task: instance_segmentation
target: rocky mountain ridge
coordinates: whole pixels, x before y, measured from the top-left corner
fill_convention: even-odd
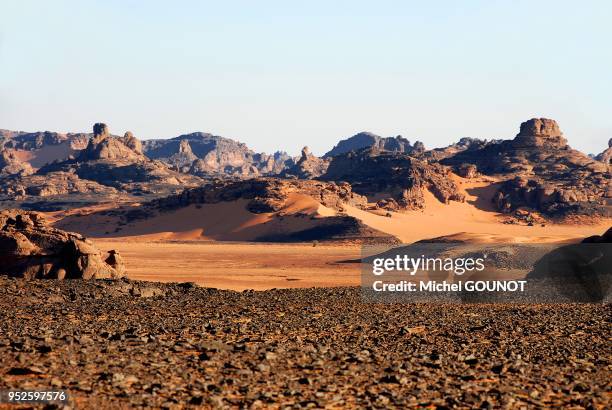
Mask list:
[[[272,155],[256,153],[242,143],[207,133],[186,134],[172,139],[139,141],[129,130],[121,137],[111,135],[104,124],[96,124],[92,134],[24,133],[4,130],[0,132],[0,199],[39,197],[49,199],[60,196],[89,195],[100,198],[115,199],[123,195],[159,197],[203,184],[205,180],[217,178],[239,179],[269,176],[351,182],[355,191],[381,202],[380,206],[390,209],[419,209],[424,205],[423,194],[428,189],[442,202],[463,200],[453,180],[453,173],[466,178],[482,175],[494,176],[503,182],[494,199],[495,206],[502,212],[512,212],[522,207],[528,207],[550,216],[569,214],[607,214],[612,193],[610,186],[610,158],[612,146],[593,159],[569,147],[556,121],[543,118],[534,118],[522,124],[516,138],[508,140],[483,140],[475,138],[462,138],[458,143],[442,148],[427,150],[418,141],[413,145],[403,137],[383,138],[371,133],[363,132],[341,141],[323,157],[314,156],[305,146],[300,157],[292,158],[282,151]],[[51,147],[56,155],[67,156],[36,167],[44,158],[49,159]]]
[[[287,167],[293,165],[293,159],[287,154],[283,152],[278,152],[274,154],[256,153],[250,149],[244,144],[231,139],[200,132],[196,132],[169,139],[143,140],[143,151],[149,158],[163,161],[179,171],[203,177],[227,176],[246,177],[273,175],[279,174]]]
[[[499,176],[506,180],[493,200],[501,212],[511,212],[522,206],[529,207],[549,215],[564,215],[569,213],[609,215],[609,202],[612,197],[610,166],[571,148],[564,137],[556,121],[544,118],[535,118],[522,123],[518,134],[514,139],[480,145],[474,149],[465,150],[441,160],[442,164],[453,166],[456,170],[468,163],[473,165],[477,171],[486,175]]]

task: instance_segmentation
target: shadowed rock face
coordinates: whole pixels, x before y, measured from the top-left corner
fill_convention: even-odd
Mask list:
[[[144,152],[149,158],[160,160],[184,172],[203,177],[227,176],[247,177],[278,174],[288,166],[293,165],[293,160],[286,153],[278,152],[272,155],[261,153],[255,153],[244,144],[233,140],[206,133],[197,132],[170,139],[147,140],[143,142]]]
[[[115,251],[111,251],[108,257],[104,257],[100,251],[89,241],[79,234],[67,232],[50,227],[46,224],[41,214],[17,210],[0,211],[0,274],[28,279],[39,278],[53,278],[57,279],[72,278],[90,279],[103,278],[117,278],[125,276],[126,270],[121,256]]]
[[[424,190],[429,190],[441,201],[445,203],[451,200],[458,201],[464,201],[464,195],[460,193],[455,183],[452,179],[448,168],[436,163],[431,163],[404,154],[385,152],[379,152],[372,149],[366,149],[356,152],[351,152],[334,157],[331,162],[326,173],[319,179],[330,181],[348,181],[357,193],[370,196],[388,195],[389,199],[395,200],[400,208],[419,209],[424,207]]]
[[[608,148],[601,153],[596,156],[595,159],[605,164],[610,165],[612,164],[612,137],[608,142]]]
[[[498,209],[504,212],[510,212],[522,206],[533,208],[549,216],[561,216],[573,214],[595,215],[610,213],[605,199],[612,198],[612,191],[609,182],[611,178],[609,167],[568,146],[555,120],[540,118],[530,120],[521,124],[520,131],[514,139],[462,151],[441,160],[443,164],[451,165],[458,169],[466,164],[474,164],[479,172],[489,175],[496,175],[507,179],[493,199]]]
[[[396,152],[410,154],[414,154],[424,152],[425,148],[422,142],[418,141],[412,146],[409,140],[400,136],[384,138],[369,132],[361,132],[347,139],[341,141],[331,150],[324,155],[324,157],[331,157],[354,151],[360,150],[364,148],[372,148],[376,150]]]

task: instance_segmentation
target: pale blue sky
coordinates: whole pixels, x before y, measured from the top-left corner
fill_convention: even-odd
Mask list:
[[[140,138],[170,137],[193,131],[205,131],[238,139],[258,151],[286,150],[295,155],[307,143],[317,155],[326,152],[340,139],[365,129],[386,136],[401,134],[411,140],[420,139],[429,147],[443,146],[464,136],[511,138],[518,132],[519,122],[538,115],[556,119],[573,146],[587,152],[602,152],[612,134],[612,1],[306,1],[54,1],[0,0],[0,128],[23,130],[86,131],[95,122],[104,120],[117,135],[131,129]]]

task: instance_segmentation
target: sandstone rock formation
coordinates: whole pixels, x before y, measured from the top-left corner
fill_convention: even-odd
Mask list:
[[[272,155],[252,152],[245,144],[229,139],[206,133],[197,132],[170,139],[160,139],[144,141],[144,153],[150,158],[160,160],[174,167],[178,166],[181,171],[202,177],[214,177],[227,176],[248,177],[264,175],[276,175],[282,171],[288,166],[293,165],[293,160],[286,153],[278,152]]]
[[[181,172],[190,172],[191,169],[194,163],[198,158],[193,152],[190,144],[188,140],[181,140],[179,145],[179,149],[177,153],[164,160],[174,169]],[[197,172],[193,172],[194,174]]]
[[[22,158],[22,162],[26,162],[34,168],[39,168],[44,165],[56,161],[62,161],[73,155],[87,146],[89,135],[82,133],[70,134],[63,134],[49,131],[32,133],[16,131],[0,130],[0,150],[3,147],[16,153],[19,152]]]
[[[65,172],[75,174],[81,179],[91,181],[126,192],[157,193],[166,194],[173,190],[182,189],[186,186],[195,186],[202,182],[199,178],[170,170],[167,165],[159,161],[153,161],[138,151],[138,144],[128,135],[121,138],[111,136],[105,124],[99,123],[94,125],[94,134],[85,149],[81,151],[77,158],[45,166],[38,170],[37,175],[47,175],[59,172]],[[127,143],[136,149],[132,149]]]
[[[407,139],[400,136],[384,138],[369,132],[360,132],[360,133],[341,141],[331,150],[324,155],[324,157],[332,157],[353,151],[357,151],[366,148],[372,148],[375,150],[396,152],[408,154],[416,154],[425,151],[424,143],[417,141],[413,146]]]
[[[34,171],[31,165],[27,162],[20,160],[12,149],[4,148],[0,150],[0,177],[12,176],[17,175],[31,175]]]
[[[249,199],[248,209],[253,213],[272,212],[279,211],[290,193],[297,193],[310,196],[325,206],[337,210],[341,210],[345,204],[361,208],[366,206],[367,202],[366,198],[354,192],[349,183],[336,183],[308,180],[287,180],[275,178],[257,178],[245,180],[227,180],[217,179],[197,188],[186,189],[182,193],[153,201],[146,205],[153,209],[169,209],[186,206],[192,204],[202,204],[232,201],[239,199]]]
[[[400,208],[419,209],[424,207],[424,190],[429,190],[442,202],[447,203],[451,201],[463,201],[464,197],[450,176],[450,169],[437,163],[431,163],[404,154],[388,152],[379,152],[371,148],[355,152],[351,152],[336,156],[332,160],[326,173],[319,178],[328,181],[347,181],[353,186],[353,190],[360,194],[374,197],[384,195],[396,202]]]
[[[463,137],[458,142],[442,148],[435,148],[424,152],[422,156],[432,160],[440,161],[446,158],[454,156],[461,152],[470,151],[474,151],[482,149],[486,146],[490,146],[501,143],[504,140],[497,140],[495,139],[491,140],[467,137]]]
[[[143,153],[143,149],[142,142],[134,136],[132,132],[131,131],[127,131],[121,140],[126,146],[138,154],[142,154]]]
[[[493,199],[499,210],[507,213],[522,207],[528,207],[539,211],[548,216],[563,216],[571,214],[598,215],[609,215],[609,205],[605,202],[612,197],[611,177],[609,167],[568,146],[558,125],[553,119],[535,118],[521,124],[520,131],[514,139],[481,145],[475,149],[464,150],[441,160],[443,164],[451,165],[458,169],[466,164],[474,164],[479,172],[489,175],[495,175],[506,180]]]
[[[608,148],[601,153],[596,156],[595,159],[605,164],[610,165],[612,164],[612,137],[608,142]]]
[[[457,172],[461,177],[468,178],[475,178],[478,174],[477,168],[474,164],[461,164],[458,168]]]
[[[42,214],[17,210],[0,211],[0,274],[28,279],[41,278],[52,278],[56,279],[73,278],[91,279],[106,278],[117,278],[125,276],[125,267],[121,258],[116,251],[112,251],[106,259],[102,254],[90,241],[78,234],[64,231],[50,227],[45,223]]]
[[[126,145],[126,142],[137,148],[138,144],[134,142],[135,138],[131,137],[121,139],[112,137],[108,131],[107,125],[102,123],[96,123],[93,128],[94,134],[87,146],[80,154],[76,161],[114,160],[127,161],[145,161],[147,157]]]
[[[306,145],[302,150],[301,155],[295,165],[283,171],[280,175],[283,177],[295,177],[299,179],[309,179],[316,178],[324,174],[329,165],[329,159],[317,157],[310,152],[309,148]]]
[[[9,178],[2,181],[0,188],[0,199],[5,200],[9,200],[22,199],[26,197],[47,198],[51,197],[73,195],[77,196],[90,195],[94,195],[107,200],[118,197],[119,191],[115,188],[108,186],[102,185],[94,181],[79,178],[76,174],[69,172],[53,172],[43,175],[33,175]]]

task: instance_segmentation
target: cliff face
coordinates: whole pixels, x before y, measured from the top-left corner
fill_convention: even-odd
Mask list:
[[[333,157],[326,173],[322,175],[319,179],[331,181],[347,181],[352,185],[355,192],[372,197],[385,197],[384,206],[394,208],[419,209],[424,207],[424,190],[429,190],[441,201],[445,203],[452,200],[457,201],[464,201],[464,195],[459,192],[458,188],[452,178],[449,168],[436,163],[432,163],[403,154],[381,151],[376,151],[370,148],[355,152],[351,152]]]
[[[610,168],[606,164],[596,161],[584,154],[569,147],[557,123],[553,119],[535,118],[521,124],[519,133],[514,139],[463,151],[441,160],[441,163],[457,168],[467,164],[473,164],[479,172],[489,175],[496,175],[508,180],[495,196],[494,201],[500,211],[509,212],[521,206],[526,206],[550,215],[610,213],[606,203],[612,196]]]
[[[279,173],[289,166],[293,165],[293,160],[285,153],[278,152],[272,155],[252,152],[245,144],[229,139],[206,133],[197,132],[165,140],[148,140],[143,142],[143,151],[150,158],[160,160],[181,171],[204,177],[226,176],[248,177],[264,175],[274,175]]]
[[[346,139],[342,140],[331,150],[324,155],[324,157],[331,157],[347,153],[351,151],[357,151],[366,148],[371,148],[375,150],[395,152],[409,154],[422,153],[425,149],[423,142],[417,141],[413,146],[407,139],[400,136],[384,138],[369,132],[361,132]]]

